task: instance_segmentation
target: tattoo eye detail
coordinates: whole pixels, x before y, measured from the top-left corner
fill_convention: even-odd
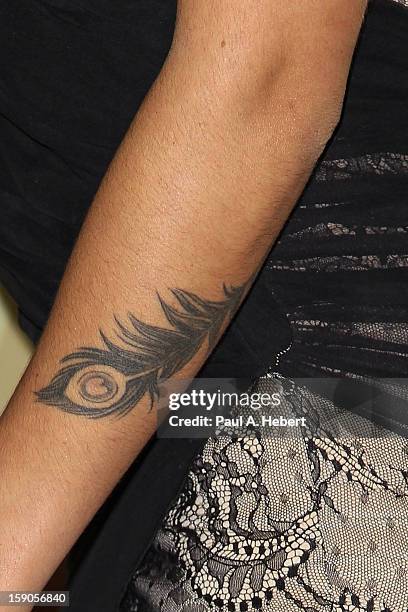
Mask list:
[[[228,288],[223,285],[224,298],[219,301],[206,300],[193,293],[178,289],[171,290],[177,306],[171,305],[157,296],[169,327],[160,327],[146,324],[129,313],[127,324],[116,319],[115,342],[100,331],[103,348],[91,347],[82,347],[62,359],[60,369],[47,386],[36,393],[38,401],[56,407],[66,412],[93,418],[100,418],[110,415],[123,416],[133,409],[146,394],[152,403],[159,395],[159,385],[187,365],[205,342],[212,348],[219,336],[225,321],[233,316],[243,297],[246,285]]]
[[[89,366],[76,372],[69,381],[65,389],[65,395],[72,403],[81,404],[92,409],[93,405],[99,409],[106,408],[121,399],[125,394],[127,381],[125,376],[110,366]]]

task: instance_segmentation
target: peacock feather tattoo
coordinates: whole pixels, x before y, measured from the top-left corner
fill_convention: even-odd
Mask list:
[[[152,404],[159,396],[159,385],[187,365],[206,341],[210,350],[214,346],[221,332],[224,322],[232,318],[245,293],[246,284],[238,287],[223,286],[223,299],[219,301],[206,300],[193,293],[179,289],[170,290],[176,302],[173,306],[157,295],[168,326],[162,327],[147,324],[130,313],[125,324],[116,317],[115,342],[100,331],[103,348],[85,346],[66,356],[60,362],[61,368],[46,387],[36,393],[38,401],[58,408],[66,412],[93,418],[99,418],[111,415],[123,416],[133,409],[143,397],[148,396]]]

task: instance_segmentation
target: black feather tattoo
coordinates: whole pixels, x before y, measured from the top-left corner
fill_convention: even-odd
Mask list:
[[[93,418],[99,418],[111,415],[123,416],[133,409],[144,396],[148,396],[152,404],[159,396],[159,385],[187,365],[205,342],[212,348],[217,341],[225,321],[233,316],[241,301],[245,291],[246,284],[239,287],[223,287],[224,299],[217,301],[206,300],[192,293],[179,289],[171,290],[177,305],[172,306],[158,295],[159,302],[170,328],[148,325],[129,313],[126,325],[116,318],[116,339],[115,343],[100,330],[103,348],[83,347],[61,359],[61,368],[46,387],[36,393],[38,401],[56,407],[66,412]]]

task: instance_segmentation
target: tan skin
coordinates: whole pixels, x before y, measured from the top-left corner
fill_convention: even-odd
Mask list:
[[[88,419],[35,401],[34,393],[48,384],[59,369],[59,359],[84,345],[100,347],[99,327],[112,334],[115,314],[124,318],[129,311],[146,323],[166,328],[167,323],[155,292],[176,305],[169,288],[180,287],[212,301],[223,299],[222,284],[236,286],[247,282],[261,264],[302,190],[315,163],[338,121],[352,54],[364,14],[364,0],[299,0],[295,3],[279,0],[214,1],[180,0],[174,43],[161,73],[137,115],[96,196],[67,269],[45,333],[29,367],[0,422],[0,590],[42,588],[119,479],[155,431],[155,415],[146,396],[122,418]],[[176,375],[182,377],[193,376],[205,361],[209,347],[205,342]]]

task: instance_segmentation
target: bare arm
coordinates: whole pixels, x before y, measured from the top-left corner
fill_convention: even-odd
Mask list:
[[[70,261],[49,322],[35,356],[0,422],[0,589],[40,589],[153,432],[156,417],[149,407],[158,382],[166,378],[194,376],[224,329],[298,197],[339,116],[348,71],[365,6],[364,0],[232,1],[181,0],[174,43],[160,75],[136,117],[99,190]]]

